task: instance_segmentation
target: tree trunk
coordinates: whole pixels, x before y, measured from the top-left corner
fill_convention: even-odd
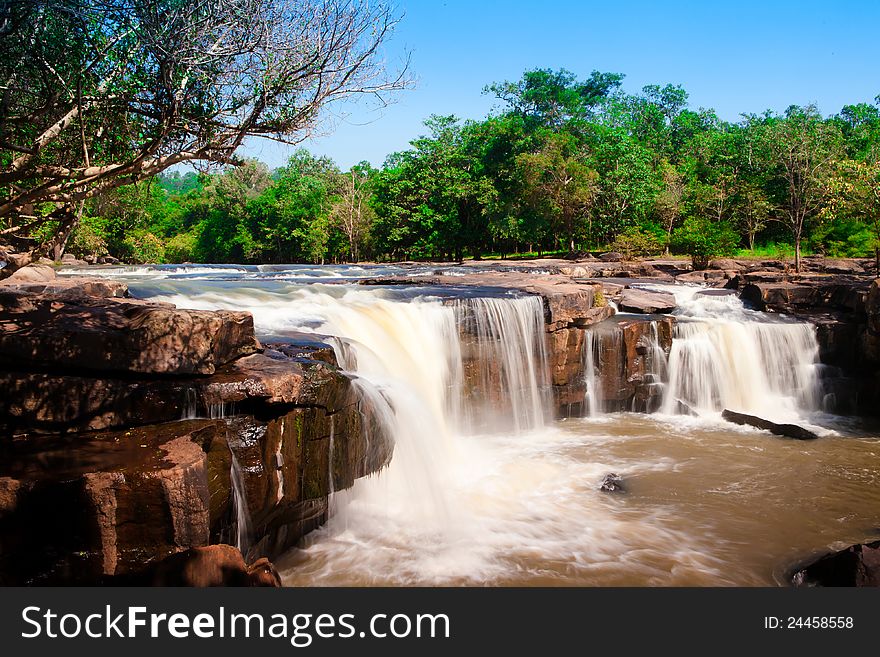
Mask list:
[[[800,274],[801,254],[801,236],[796,234],[795,239],[795,272]]]

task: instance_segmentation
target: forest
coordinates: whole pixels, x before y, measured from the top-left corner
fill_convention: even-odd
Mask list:
[[[412,141],[408,150],[390,154],[379,170],[365,161],[344,172],[329,159],[298,149],[284,167],[273,170],[255,159],[210,172],[173,170],[90,199],[66,250],[80,257],[108,255],[126,262],[311,263],[430,260],[561,254],[614,249],[629,257],[674,253],[691,254],[696,262],[721,255],[747,254],[800,257],[802,251],[837,256],[876,256],[880,242],[880,102],[849,105],[827,118],[814,106],[791,106],[782,114],[743,115],[738,123],[725,122],[711,109],[689,109],[687,91],[677,85],[649,85],[633,96],[620,90],[624,75],[594,72],[583,80],[565,69],[526,71],[520,80],[489,84],[483,91],[498,99],[498,108],[482,121],[462,121],[453,116],[431,116],[424,122],[425,134]],[[48,239],[55,229],[49,222],[41,227]]]

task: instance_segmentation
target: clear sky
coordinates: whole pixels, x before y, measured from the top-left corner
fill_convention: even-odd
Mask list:
[[[421,122],[432,113],[481,119],[496,105],[494,99],[480,91],[492,81],[517,80],[525,70],[536,68],[565,68],[584,78],[593,70],[625,73],[623,89],[634,93],[647,84],[681,84],[689,92],[691,108],[712,107],[726,120],[737,120],[741,112],[782,111],[789,105],[816,102],[825,115],[836,113],[844,104],[871,102],[880,92],[880,0],[745,0],[720,2],[621,0],[587,1],[405,0],[397,3],[404,17],[385,51],[385,59],[394,67],[408,50],[416,88],[398,94],[395,104],[377,113],[356,107],[326,136],[302,144],[318,155],[329,155],[344,169],[363,159],[379,166],[389,153],[407,148],[408,142],[424,132]],[[285,163],[291,148],[261,141],[249,144],[244,154],[258,157],[273,167]]]

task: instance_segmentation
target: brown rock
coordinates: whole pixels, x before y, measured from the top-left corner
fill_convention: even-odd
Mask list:
[[[239,550],[229,545],[220,544],[194,548],[171,555],[157,564],[149,575],[149,583],[154,586],[223,587],[282,587],[281,578],[272,563],[267,559],[261,558],[248,566]]]
[[[258,350],[258,344],[254,336],[252,315],[244,312],[179,310],[167,305],[105,299],[22,293],[7,290],[0,293],[0,361],[22,366],[127,372],[171,374],[211,374],[221,365]]]
[[[2,281],[4,285],[25,283],[37,283],[56,280],[56,272],[54,267],[42,264],[33,264],[18,269]]]
[[[123,283],[100,278],[72,277],[64,277],[46,281],[27,283],[10,283],[8,278],[3,284],[17,291],[39,294],[47,294],[60,295],[73,300],[78,296],[87,296],[105,298],[123,298],[128,296],[128,286]]]
[[[0,524],[0,581],[21,584],[64,582],[94,583],[104,576],[138,572],[149,562],[177,551],[207,544],[209,537],[209,497],[206,455],[200,445],[222,429],[216,421],[191,421],[99,434],[86,434],[65,439],[50,437],[17,441],[6,448],[0,470],[2,485]]]
[[[674,296],[670,293],[653,291],[631,288],[623,289],[619,303],[619,307],[621,311],[647,314],[668,313],[676,308],[676,304]]]

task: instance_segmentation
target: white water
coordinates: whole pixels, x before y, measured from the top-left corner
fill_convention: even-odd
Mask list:
[[[546,421],[546,367],[540,306],[534,299],[461,300],[449,305],[431,297],[403,303],[386,297],[385,290],[314,287],[275,294],[255,287],[162,298],[186,307],[247,309],[254,313],[258,332],[269,333],[298,328],[341,337],[335,344],[339,363],[358,374],[354,383],[379,421],[396,440],[394,458],[387,469],[331,496],[331,520],[289,556],[285,580],[292,584],[606,583],[676,584],[767,583],[766,575],[725,573],[725,562],[712,552],[719,547],[712,509],[696,528],[665,493],[690,461],[691,445],[712,456],[716,440],[756,433],[719,422],[710,414],[725,406],[777,419],[779,407],[796,414],[810,407],[809,392],[814,341],[796,325],[763,323],[732,298],[698,298],[689,290],[676,289],[683,311],[668,369],[669,398],[683,397],[708,414],[702,418],[656,418],[634,442],[632,452],[623,449],[632,420],[627,414],[618,416],[622,433],[611,429],[610,418],[551,424]],[[463,396],[464,368],[474,355],[485,385],[502,386],[503,414],[490,414],[481,400]],[[618,499],[595,491],[604,474],[611,470],[636,483],[634,497]],[[656,435],[675,437],[669,453],[681,446],[682,455],[668,456],[651,442]],[[639,494],[638,481],[658,480],[652,503]],[[751,381],[736,382],[744,360],[759,368]],[[772,399],[772,408],[763,408],[761,397],[747,394],[758,384]],[[710,397],[700,398],[702,386],[718,385]],[[475,420],[489,416],[493,421],[476,431]],[[458,324],[472,322],[462,339]],[[705,495],[697,486],[689,500]],[[748,450],[763,450],[759,438]],[[729,448],[725,464],[737,453]]]
[[[598,344],[596,331],[588,328],[584,333],[583,351],[584,359],[585,395],[587,416],[591,418],[596,418],[601,414],[602,410],[600,395],[600,383],[597,359]]]
[[[678,315],[668,366],[668,383],[662,410],[667,413],[674,413],[679,399],[700,413],[715,413],[727,408],[777,421],[799,421],[806,414],[817,409],[820,400],[818,374],[818,346],[813,325],[780,320],[770,321],[767,315],[746,309],[735,295],[713,296],[700,293],[699,288],[670,287],[665,289],[675,292],[679,304]]]
[[[231,456],[230,475],[230,480],[232,488],[232,498],[234,517],[234,532],[235,546],[246,556],[252,541],[252,524],[246,496],[246,490],[240,466],[234,453],[230,451]]]

